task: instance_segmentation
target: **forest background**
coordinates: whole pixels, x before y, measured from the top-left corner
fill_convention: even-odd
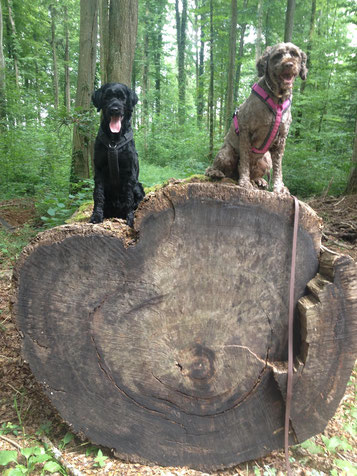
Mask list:
[[[133,122],[141,169],[140,178],[145,187],[149,187],[170,177],[181,178],[192,174],[203,173],[221,144],[234,108],[246,98],[256,77],[255,62],[265,47],[284,40],[288,33],[292,41],[308,53],[308,81],[295,80],[292,110],[294,118],[287,143],[283,165],[285,181],[291,192],[303,198],[326,193],[337,195],[356,190],[356,157],[353,153],[357,110],[356,3],[352,0],[305,0],[297,1],[225,0],[143,0],[139,4],[135,53],[131,77],[131,86],[139,96]],[[80,11],[82,2],[74,0],[1,0],[0,91],[0,200],[25,196],[34,198],[39,215],[48,226],[59,224],[85,199],[91,199],[92,187],[91,147],[99,122],[99,115],[92,106],[78,102],[79,79]],[[90,70],[94,66],[92,87],[87,96],[105,80],[102,63],[103,11],[108,8],[108,0],[88,0],[82,3],[97,9],[95,19],[99,23],[98,36],[93,25],[87,35],[95,34],[94,62],[88,61],[82,68]],[[86,166],[76,170],[76,154],[73,150],[73,126],[84,136],[84,144],[89,150]],[[113,39],[110,32],[106,40],[109,44]]]
[[[8,435],[26,446],[34,444],[24,430],[24,415],[28,434],[35,435],[43,421],[43,395],[35,389],[28,370],[19,363],[19,341],[8,310],[12,266],[24,246],[41,229],[62,224],[79,206],[92,198],[92,150],[100,116],[90,102],[91,92],[116,74],[108,68],[114,64],[124,70],[126,65],[110,59],[111,47],[119,43],[118,34],[124,30],[126,52],[134,56],[123,78],[137,93],[140,98],[133,117],[134,134],[140,161],[140,179],[147,189],[171,177],[180,178],[204,172],[220,146],[235,107],[243,102],[256,78],[255,62],[266,47],[288,38],[308,53],[308,81],[295,80],[292,109],[293,119],[283,162],[284,181],[292,193],[305,200],[316,197],[313,203],[323,218],[334,216],[325,229],[325,237],[355,257],[356,217],[356,196],[330,197],[357,193],[357,56],[357,3],[353,0],[159,0],[65,0],[0,0],[0,335],[8,344],[1,352],[1,368],[5,373],[0,401],[0,436]],[[295,470],[298,464],[302,474],[357,475],[355,459],[356,417],[356,370],[337,415],[323,434],[307,441],[293,453]],[[51,435],[62,449],[70,440],[75,451],[65,457],[90,469],[88,474],[99,471],[110,459],[96,447],[91,460],[85,451],[78,456],[78,441],[49,413],[53,428]],[[285,471],[284,458],[275,454],[251,465],[224,474],[281,474]],[[140,469],[111,460],[109,464],[126,474],[138,474]],[[160,468],[146,469],[146,474],[163,474]],[[351,229],[349,241],[341,228],[347,224]],[[59,465],[50,459],[54,472]]]

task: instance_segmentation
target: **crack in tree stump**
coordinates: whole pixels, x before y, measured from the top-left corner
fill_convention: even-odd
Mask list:
[[[62,226],[40,234],[22,253],[14,273],[14,314],[23,338],[23,355],[55,407],[76,432],[83,434],[95,443],[115,449],[115,454],[126,460],[213,470],[262,456],[283,446],[287,348],[287,323],[293,213],[293,199],[265,192],[253,192],[229,185],[205,183],[174,183],[147,197],[136,212],[135,233],[123,224],[113,221],[99,225],[83,224]],[[332,257],[325,253],[319,263],[321,221],[308,206],[301,204],[298,238],[295,300],[300,310],[295,317],[295,349],[296,371],[291,415],[292,419],[291,443],[301,441],[322,430],[337,408],[353,366],[356,349],[356,265],[346,257]]]

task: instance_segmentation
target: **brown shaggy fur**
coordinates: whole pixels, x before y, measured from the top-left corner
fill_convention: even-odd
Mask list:
[[[239,180],[239,185],[248,188],[267,188],[268,184],[263,178],[264,174],[269,176],[271,167],[273,167],[273,191],[277,193],[290,193],[284,185],[282,175],[282,160],[287,136],[292,119],[290,108],[284,114],[277,134],[268,151],[264,155],[252,152],[252,147],[260,149],[269,132],[271,125],[275,120],[274,115],[264,102],[252,93],[239,108],[237,114],[240,132],[236,134],[233,122],[225,138],[224,143],[214,160],[213,165],[206,170],[206,175],[215,179],[227,177]],[[280,43],[272,47],[268,47],[256,64],[259,78],[258,83],[269,95],[276,104],[284,102],[287,98],[292,97],[292,90],[294,79],[299,75],[305,81],[307,74],[306,62],[307,58],[305,53],[292,43]]]

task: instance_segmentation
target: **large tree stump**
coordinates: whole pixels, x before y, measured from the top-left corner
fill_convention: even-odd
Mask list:
[[[293,199],[265,192],[249,192],[235,186],[205,183],[172,184],[146,198],[137,213],[135,233],[117,220],[98,225],[84,224],[59,227],[39,235],[23,252],[14,274],[15,291],[14,311],[19,329],[23,336],[23,355],[55,407],[76,432],[83,434],[95,443],[112,448],[122,459],[212,470],[262,456],[274,449],[283,447],[287,348],[287,324],[293,214]],[[357,279],[356,266],[350,258],[324,254],[320,260],[321,221],[308,206],[301,204],[298,240],[295,302],[299,303],[295,318],[295,352],[296,362],[290,443],[300,442],[322,430],[337,408],[353,366],[356,350],[356,313]]]

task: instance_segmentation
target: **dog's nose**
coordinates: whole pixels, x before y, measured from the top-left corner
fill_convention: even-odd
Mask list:
[[[118,115],[120,111],[119,112],[119,107],[115,106],[113,106],[110,108],[110,112],[112,115],[116,115],[116,114]]]
[[[293,62],[288,62],[284,64],[285,68],[291,68],[293,66]]]

